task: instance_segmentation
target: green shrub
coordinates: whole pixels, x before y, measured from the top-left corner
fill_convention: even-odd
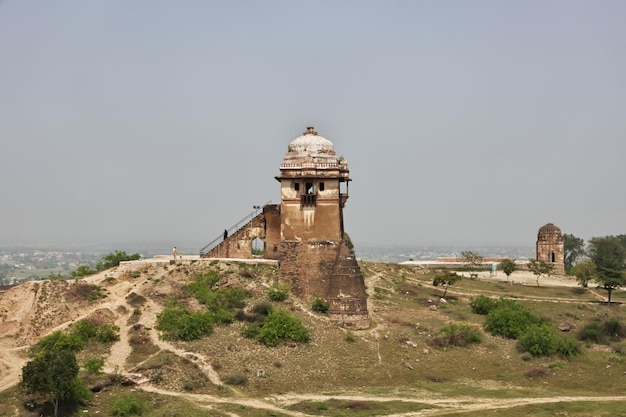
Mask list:
[[[535,356],[550,356],[556,353],[557,347],[557,340],[554,328],[546,323],[530,325],[523,333],[519,335],[518,342],[518,348],[522,351],[528,352]]]
[[[97,326],[92,322],[88,320],[81,320],[71,324],[70,330],[70,334],[79,338],[84,344],[88,343],[91,339],[95,338],[98,331]]]
[[[329,304],[319,297],[316,297],[313,302],[312,306],[312,310],[318,312],[325,314],[329,309]]]
[[[100,271],[114,267],[119,265],[123,261],[127,261],[136,260],[140,259],[140,255],[137,253],[130,255],[123,251],[117,251],[110,253],[101,259],[96,265],[96,270]]]
[[[207,310],[210,314],[212,324],[226,324],[232,322],[236,314],[236,310],[245,307],[244,300],[249,297],[249,293],[239,287],[223,288],[213,289],[214,285],[221,279],[216,271],[210,271],[205,274],[196,276],[196,279],[185,286],[185,292],[189,295],[195,298],[202,304],[206,306]]]
[[[227,375],[224,379],[224,383],[230,385],[245,385],[248,381],[248,376],[242,373],[237,373],[239,374],[235,374]]]
[[[104,365],[105,362],[103,358],[89,358],[84,362],[83,366],[87,371],[88,372],[92,374],[100,374]]]
[[[348,342],[352,343],[356,341],[356,337],[354,333],[351,331],[347,331],[345,335],[345,340]]]
[[[582,341],[587,341],[595,343],[599,343],[609,345],[612,343],[621,341],[626,335],[626,327],[618,320],[614,318],[609,318],[603,322],[593,321],[585,325],[580,331],[577,338]]]
[[[270,299],[274,301],[284,301],[289,295],[289,286],[286,284],[282,284],[284,285],[279,285],[273,286],[268,289],[267,294]]]
[[[488,297],[482,295],[476,298],[472,298],[470,303],[471,309],[473,313],[482,315],[486,315],[492,310],[496,308],[498,304],[498,301]]]
[[[93,340],[94,340],[100,343],[107,343],[119,340],[119,327],[111,324],[106,324],[98,326],[89,320],[81,320],[72,324],[70,330],[70,334],[76,337],[86,344]]]
[[[113,342],[119,340],[119,327],[115,325],[111,324],[105,324],[97,328],[97,332],[95,338],[98,342],[102,343],[106,343]]]
[[[464,325],[458,325],[452,324],[443,328],[442,328],[439,335],[431,339],[431,344],[440,347],[454,346],[465,347],[471,344],[477,344],[482,342],[482,334],[480,330],[474,326]]]
[[[528,352],[535,356],[550,356],[556,354],[565,357],[577,356],[580,352],[580,346],[572,339],[565,335],[557,333],[556,329],[546,322],[539,324],[534,324],[528,327],[518,338],[518,348],[522,351]]]
[[[483,327],[492,334],[506,337],[512,339],[516,339],[531,325],[539,324],[543,321],[533,314],[526,308],[512,301],[503,299],[498,302],[498,306],[488,313]]]
[[[250,338],[254,338],[260,341],[267,346],[275,346],[284,341],[308,342],[310,338],[309,331],[304,327],[299,319],[290,315],[286,310],[280,309],[274,309],[269,312],[267,319],[261,322],[250,323],[243,328],[243,336]]]
[[[32,346],[30,350],[33,355],[43,351],[54,350],[69,350],[73,352],[77,352],[83,349],[86,345],[85,341],[73,334],[67,334],[60,331],[56,331],[42,338],[36,345]]]
[[[71,272],[71,277],[74,278],[78,278],[88,276],[97,273],[97,271],[90,268],[89,266],[85,265],[79,265],[76,270]]]
[[[109,411],[111,415],[116,416],[122,417],[134,415],[141,415],[150,409],[145,405],[141,399],[134,394],[124,394],[119,398],[115,399],[112,406]]]
[[[189,341],[198,339],[211,333],[213,320],[211,314],[204,312],[192,312],[187,307],[177,305],[164,308],[157,316],[157,324],[156,328],[162,332],[165,340],[178,340]]]

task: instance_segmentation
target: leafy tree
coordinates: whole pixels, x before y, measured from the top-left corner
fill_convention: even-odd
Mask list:
[[[626,260],[626,247],[623,246],[620,239],[622,235],[619,237],[612,236],[602,237],[594,237],[589,242],[589,257],[595,262],[597,269],[597,276],[596,281],[600,282],[604,288],[608,293],[608,303],[610,306],[612,291],[622,286],[626,285],[626,278],[623,271]]]
[[[453,285],[462,278],[462,277],[454,273],[447,272],[447,273],[435,276],[432,284],[436,287],[440,285],[444,286],[444,291],[443,298],[445,298],[448,290],[449,286]]]
[[[586,288],[589,282],[597,279],[597,269],[595,263],[591,259],[587,259],[573,266],[570,270],[570,275],[575,276],[578,282],[581,286]]]
[[[461,258],[458,260],[463,263],[467,269],[480,267],[484,261],[484,257],[472,251],[462,251],[461,254]]]
[[[74,351],[68,349],[52,348],[44,350],[22,368],[22,378],[21,385],[28,393],[36,393],[49,398],[53,405],[54,409],[54,416],[58,416],[58,405],[61,400],[71,399],[76,385],[76,380],[79,370]]]
[[[608,236],[606,237],[594,237],[589,242],[589,246],[588,255],[594,262],[598,268],[606,268],[616,270],[623,270],[626,259],[626,247],[623,246],[619,238],[612,236]]]
[[[624,272],[606,268],[598,267],[597,279],[603,287],[608,293],[608,304],[611,305],[611,299],[612,291],[622,286],[626,285],[626,277],[624,276]]]
[[[118,266],[121,262],[126,261],[137,260],[142,257],[137,253],[130,255],[123,251],[116,251],[111,253],[110,253],[101,259],[96,265],[96,270],[101,271]]]
[[[531,259],[528,264],[529,269],[536,277],[536,282],[539,287],[539,278],[544,275],[549,275],[553,272],[554,268],[554,264],[541,260]]]
[[[572,267],[576,262],[578,258],[579,258],[585,254],[584,246],[585,246],[583,238],[578,238],[571,234],[563,234],[564,250],[564,268],[566,273],[569,274]]]
[[[506,275],[507,277],[507,283],[508,281],[510,276],[517,268],[517,266],[514,260],[507,258],[502,260],[499,264],[500,267]]]

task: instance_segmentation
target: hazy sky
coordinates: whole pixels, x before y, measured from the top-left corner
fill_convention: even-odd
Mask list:
[[[0,1],[0,246],[34,243],[165,242],[198,249],[251,211],[253,205],[279,201],[279,184],[275,179],[288,145],[310,125],[335,144],[336,153],[347,158],[352,179],[344,224],[356,245],[534,245],[538,228],[551,221],[564,231],[585,238],[626,232],[626,1],[154,1],[43,1]]]

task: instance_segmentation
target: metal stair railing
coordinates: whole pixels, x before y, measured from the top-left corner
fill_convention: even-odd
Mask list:
[[[237,231],[240,229],[240,225],[245,222],[246,224],[252,221],[256,217],[261,213],[259,213],[266,205],[271,204],[271,200],[260,206],[254,206],[254,210],[249,213],[237,222],[232,226],[226,229],[228,236],[231,236],[233,231]],[[218,236],[206,245],[200,250],[200,256],[208,252],[218,245],[223,237],[223,233],[220,233]]]

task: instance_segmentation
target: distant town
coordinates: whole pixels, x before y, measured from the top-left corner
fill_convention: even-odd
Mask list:
[[[0,285],[5,286],[18,284],[25,281],[45,279],[51,276],[70,276],[71,272],[81,265],[94,267],[99,260],[108,253],[116,248],[78,248],[66,249],[59,248],[21,247],[9,248],[0,248]],[[431,246],[415,247],[409,246],[387,247],[362,245],[355,248],[358,260],[395,263],[411,260],[435,260],[441,257],[451,257],[460,256],[460,252],[464,250],[471,250],[487,257],[509,257],[513,259],[525,260],[534,256],[534,247],[485,247]],[[155,247],[149,248],[143,247],[138,250],[123,248],[119,249],[141,254],[142,258],[151,257],[157,254],[169,254],[169,250],[162,247]],[[194,252],[188,251],[186,253],[192,254]]]

